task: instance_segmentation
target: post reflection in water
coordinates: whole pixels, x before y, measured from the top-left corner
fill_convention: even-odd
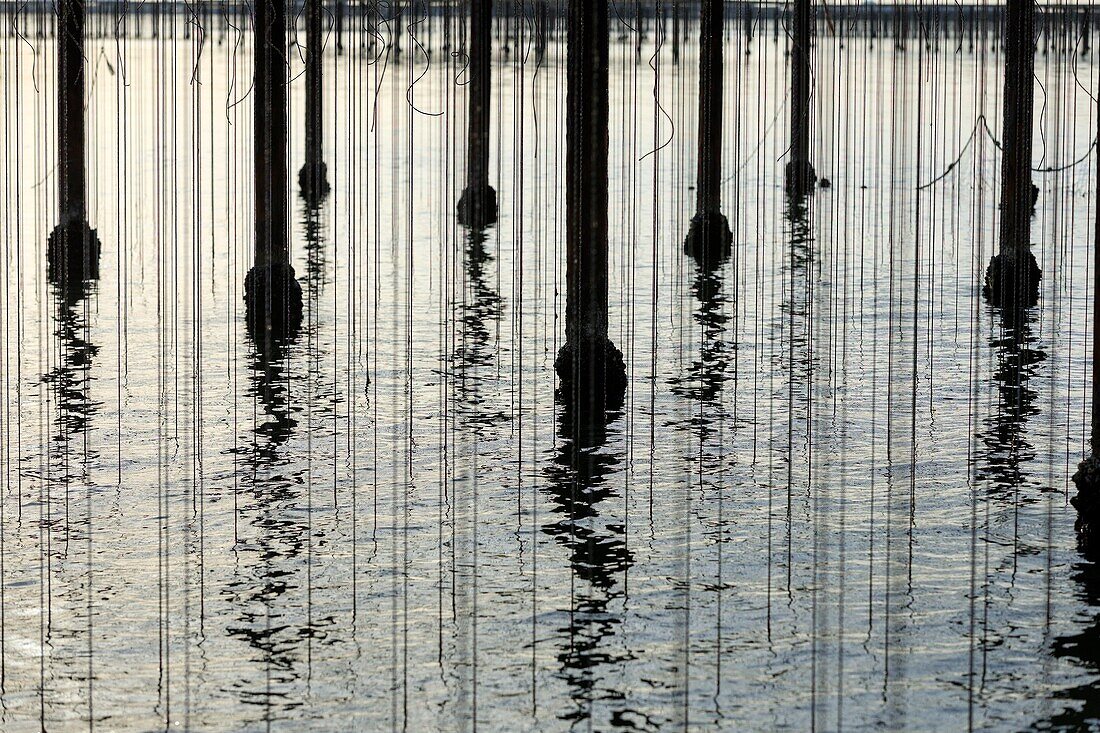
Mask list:
[[[779,371],[785,375],[786,393],[777,395],[780,401],[786,403],[786,428],[774,447],[779,457],[783,474],[773,477],[774,485],[786,487],[784,502],[785,541],[783,550],[785,574],[782,587],[789,600],[793,591],[792,584],[795,528],[793,522],[796,500],[805,498],[795,494],[796,472],[805,456],[795,453],[804,452],[809,438],[809,409],[813,364],[809,338],[810,328],[811,296],[814,277],[813,235],[811,230],[806,196],[796,193],[787,195],[785,220],[789,229],[783,281],[784,297],[780,307],[778,330],[785,342],[786,352],[779,351]],[[768,584],[769,630],[773,598],[774,572],[771,565],[773,552],[769,552],[769,580]],[[769,550],[772,546],[771,510],[769,511]]]
[[[990,548],[1003,547],[1005,555],[1000,564],[1012,569],[1013,576],[1018,565],[1037,550],[1021,523],[1022,512],[1044,500],[1043,494],[1056,489],[1044,486],[1044,478],[1034,464],[1040,455],[1028,434],[1028,421],[1039,415],[1039,393],[1032,381],[1048,355],[1036,347],[1033,326],[1038,318],[1037,309],[994,308],[989,344],[993,357],[991,380],[996,390],[996,401],[975,436],[978,448],[974,457],[974,476],[982,490],[973,500],[972,520],[976,537],[982,545],[971,548],[976,557],[982,557],[985,569],[974,573],[976,594],[981,594],[985,602],[1000,591],[993,585],[990,567]],[[980,689],[981,675],[993,643],[989,636],[998,634],[984,618],[972,617],[970,622],[979,641],[974,642],[968,675],[970,687]]]
[[[1037,457],[1037,451],[1028,438],[1026,421],[1040,412],[1036,402],[1039,394],[1030,381],[1047,357],[1045,352],[1034,347],[1035,341],[1032,326],[1037,317],[1034,309],[1017,312],[1007,309],[995,309],[1000,317],[1000,326],[994,326],[990,342],[996,364],[992,376],[998,397],[995,409],[986,419],[980,438],[984,448],[977,457],[976,477],[990,484],[988,498],[994,502],[1008,502],[1018,512],[1021,503],[1039,502],[1039,496],[1027,490],[1039,486],[1027,477],[1027,465]]]
[[[447,428],[455,440],[449,456],[448,477],[438,529],[440,551],[438,613],[440,621],[439,659],[454,694],[446,707],[457,722],[477,719],[475,685],[478,663],[477,645],[480,580],[478,571],[479,527],[479,488],[487,469],[482,462],[482,443],[489,439],[494,427],[507,423],[508,415],[492,405],[497,404],[491,397],[497,354],[493,328],[501,319],[503,302],[492,281],[490,264],[495,260],[487,245],[489,232],[485,227],[462,228],[461,276],[457,280],[451,307],[457,322],[449,360],[451,364],[453,409]],[[450,547],[450,558],[442,559],[444,547]]]
[[[95,280],[73,283],[56,282],[51,286],[55,326],[54,335],[57,348],[57,365],[42,378],[50,388],[56,409],[56,435],[57,448],[54,457],[62,473],[53,477],[66,485],[67,495],[69,482],[82,481],[82,474],[71,466],[74,456],[73,443],[87,434],[91,420],[97,409],[97,404],[89,399],[89,388],[92,381],[92,366],[99,350],[97,346],[89,341],[88,309],[94,290]],[[85,462],[88,458],[85,445],[80,448]]]
[[[1052,693],[1056,708],[1061,708],[1034,727],[1041,730],[1066,731],[1087,730],[1100,716],[1100,544],[1097,537],[1086,528],[1078,529],[1078,550],[1080,558],[1073,566],[1072,577],[1076,585],[1076,597],[1085,604],[1091,617],[1080,620],[1079,631],[1055,638],[1051,646],[1051,653],[1057,659],[1066,660],[1088,671],[1092,679],[1082,684],[1075,684]]]
[[[37,517],[25,516],[22,495],[15,522],[38,526],[39,572],[44,574],[45,590],[38,613],[37,650],[39,657],[37,686],[41,692],[66,685],[72,712],[92,717],[91,681],[95,674],[92,637],[95,619],[92,563],[96,488],[88,469],[98,456],[88,439],[101,404],[92,398],[93,368],[100,348],[90,340],[91,308],[97,288],[97,280],[62,276],[50,278],[48,300],[52,308],[52,346],[47,363],[54,364],[40,379],[46,387],[48,443],[44,444],[37,500],[27,502],[28,508],[37,505]],[[6,637],[11,620],[8,597],[11,589],[5,587],[4,609],[0,624],[0,636]],[[43,706],[38,707],[38,727],[44,731],[50,726],[52,711]],[[0,696],[6,692],[8,658],[0,666]],[[16,624],[22,624],[29,639],[32,619],[16,617]],[[0,567],[0,585],[11,583]],[[5,519],[0,515],[0,534],[7,530]],[[11,653],[9,643],[1,644],[5,656]],[[78,643],[86,635],[87,643]]]
[[[487,247],[488,231],[481,227],[464,228],[466,243],[464,259],[465,288],[459,302],[461,330],[455,349],[456,368],[458,381],[456,386],[463,395],[477,404],[476,384],[478,380],[476,368],[489,366],[495,358],[489,324],[500,320],[502,311],[501,297],[491,284],[488,270],[493,258]]]
[[[324,285],[325,261],[320,214],[316,204],[308,204],[304,216],[307,258],[306,313],[304,329],[295,328],[283,333],[250,329],[250,383],[248,393],[254,404],[252,437],[239,459],[243,484],[236,499],[238,516],[232,579],[222,591],[223,598],[237,613],[235,621],[226,624],[226,635],[247,644],[249,664],[241,670],[262,671],[262,680],[247,676],[238,679],[235,692],[241,703],[261,709],[253,721],[269,726],[306,702],[311,676],[313,643],[328,643],[328,629],[337,622],[333,613],[315,617],[312,604],[313,542],[313,501],[309,466],[284,451],[300,426],[319,357],[316,337],[318,304]]]
[[[635,658],[630,651],[616,651],[611,642],[623,621],[616,611],[626,600],[626,577],[634,558],[628,547],[624,517],[615,515],[622,507],[609,501],[620,496],[612,481],[622,459],[607,449],[609,428],[620,414],[611,412],[605,420],[587,418],[589,410],[577,410],[559,395],[561,442],[556,446],[553,462],[547,469],[549,484],[544,491],[553,503],[552,518],[541,529],[568,550],[571,582],[567,626],[555,629],[559,676],[566,682],[572,705],[557,716],[574,724],[593,721],[595,704],[600,703],[607,711],[612,725],[636,729],[639,713],[628,708],[628,691],[608,686],[615,669]]]
[[[735,272],[737,267],[728,265],[729,255],[720,256],[713,250],[694,253],[691,293],[697,305],[691,315],[699,341],[684,373],[668,379],[672,393],[688,401],[691,416],[670,422],[669,430],[690,435],[684,456],[689,476],[685,493],[667,497],[668,507],[685,527],[673,541],[684,546],[678,558],[685,580],[678,585],[679,604],[684,608],[682,622],[690,635],[690,608],[702,607],[715,610],[715,622],[705,637],[713,652],[701,656],[704,664],[713,660],[713,682],[707,706],[694,713],[695,721],[723,721],[725,714],[720,700],[723,674],[724,638],[723,608],[732,586],[724,560],[726,544],[737,539],[725,513],[731,453],[729,445],[735,438],[736,414],[729,415],[721,393],[727,382],[733,380],[736,343],[727,338],[731,316],[727,309],[736,312],[735,298],[728,297],[724,290],[726,272]],[[685,639],[681,663],[685,669],[677,683],[683,696],[690,695],[691,648]],[[665,724],[686,725],[679,711]],[[697,541],[686,528],[695,524],[703,530]],[[706,684],[700,684],[696,694],[702,694]]]
[[[727,299],[723,291],[721,268],[726,261],[713,261],[705,257],[695,259],[695,272],[691,290],[699,305],[692,317],[697,324],[701,340],[698,357],[692,360],[685,377],[675,377],[670,381],[674,392],[699,402],[701,406],[713,404],[720,396],[723,384],[730,378],[728,373],[733,345],[722,339],[729,317],[725,310]],[[701,415],[692,422],[699,428],[698,437],[702,443],[710,436],[712,420]]]

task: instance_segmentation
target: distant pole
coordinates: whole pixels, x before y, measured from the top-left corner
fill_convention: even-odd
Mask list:
[[[986,277],[985,293],[994,305],[1017,308],[1035,304],[1038,298],[1039,267],[1030,248],[1030,220],[1034,196],[1031,174],[1034,89],[1035,16],[1033,0],[1008,0],[1006,7],[1005,64],[1003,107],[1000,231],[999,253],[991,259]]]
[[[537,58],[541,61],[544,57],[547,46],[548,34],[548,4],[546,0],[539,0],[537,12],[537,29],[536,48]]]
[[[723,0],[702,0],[700,23],[698,149],[697,164],[697,206],[685,243],[685,252],[711,267],[729,254],[732,240],[727,218],[721,211],[721,176],[723,92],[724,73],[723,58]]]
[[[1086,8],[1082,11],[1081,32],[1081,52],[1083,56],[1089,52],[1089,40],[1090,20],[1089,16],[1090,12],[1088,8]]]
[[[816,180],[816,175],[810,159],[811,91],[811,71],[810,67],[812,16],[811,0],[794,0],[793,35],[790,55],[791,71],[791,130],[790,159],[785,169],[786,189],[793,195],[804,195],[811,191]]]
[[[491,0],[470,0],[469,83],[467,184],[457,205],[459,223],[476,228],[481,228],[496,222],[498,214],[497,196],[489,181],[489,151],[491,95],[491,39],[493,8]]]
[[[337,54],[342,54],[344,47],[343,38],[344,30],[345,8],[344,0],[336,0],[335,26],[336,32],[336,42]]]
[[[403,18],[404,8],[401,0],[393,0],[393,13],[394,27],[395,31],[393,35],[394,58],[396,63],[400,63],[401,55],[402,51],[401,46],[401,39],[405,30],[403,27]]]
[[[255,5],[254,147],[255,261],[245,281],[248,325],[255,341],[262,347],[294,335],[301,321],[302,292],[289,260],[288,169],[287,164],[286,17],[285,0],[258,0]]]
[[[49,236],[47,248],[47,275],[51,281],[73,287],[84,280],[97,278],[100,244],[95,232],[87,224],[85,125],[84,101],[85,81],[84,39],[86,20],[85,0],[58,0],[57,42],[58,224]]]
[[[327,178],[327,166],[323,159],[323,48],[322,25],[322,0],[305,0],[306,32],[306,64],[305,77],[306,81],[305,162],[299,173],[299,183],[304,196],[311,201],[317,201],[329,192],[330,188]]]
[[[680,48],[680,33],[681,29],[680,12],[680,0],[673,0],[673,33],[672,56],[675,63],[679,64]]]

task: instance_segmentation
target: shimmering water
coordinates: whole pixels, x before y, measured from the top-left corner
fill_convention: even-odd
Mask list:
[[[734,231],[734,257],[708,274],[681,253],[694,201],[696,48],[685,21],[683,42],[616,20],[612,29],[611,330],[629,365],[627,402],[603,435],[579,444],[562,436],[552,362],[564,336],[564,39],[552,37],[542,57],[528,28],[518,40],[498,26],[494,60],[492,181],[501,196],[500,223],[480,234],[462,230],[452,214],[464,181],[465,63],[409,18],[400,58],[352,32],[327,55],[326,154],[333,192],[317,212],[294,198],[293,262],[306,294],[306,321],[295,342],[268,360],[258,356],[244,331],[243,280],[251,261],[251,44],[216,16],[187,39],[181,14],[173,37],[89,41],[89,217],[104,244],[100,278],[83,298],[63,303],[45,280],[45,241],[54,221],[54,42],[33,32],[0,40],[2,183],[2,568],[2,730],[460,730],[1024,729],[1096,724],[1098,581],[1075,551],[1069,477],[1084,452],[1096,159],[1044,176],[1032,233],[1043,274],[1040,303],[1014,331],[980,298],[979,281],[996,242],[999,154],[979,115],[999,131],[1001,58],[993,37],[906,44],[817,30],[814,165],[833,184],[800,204],[782,190],[788,108],[783,30],[760,22],[750,40],[732,20],[728,42],[724,205]],[[1096,135],[1094,55],[1076,54],[1070,49],[1037,58],[1036,167],[1059,167],[1085,156]],[[300,167],[304,110],[300,57],[292,49],[291,172]]]

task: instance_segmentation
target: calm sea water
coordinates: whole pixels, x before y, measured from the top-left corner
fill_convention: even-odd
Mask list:
[[[1097,721],[1099,586],[1075,550],[1069,477],[1085,450],[1096,159],[1042,176],[1032,238],[1043,273],[1041,302],[1014,331],[980,298],[980,278],[996,243],[999,153],[981,120],[999,137],[1001,56],[992,37],[905,45],[819,30],[815,59],[814,165],[833,184],[799,205],[781,189],[789,110],[784,32],[762,22],[750,40],[733,20],[727,48],[724,206],[734,231],[734,256],[717,271],[703,274],[681,249],[694,201],[696,50],[688,23],[674,59],[673,37],[615,20],[612,31],[611,330],[629,365],[627,402],[602,437],[576,446],[560,432],[553,360],[564,333],[564,40],[496,37],[492,180],[501,197],[500,222],[481,234],[459,228],[452,213],[464,180],[465,60],[442,49],[442,27],[408,21],[399,56],[352,32],[326,56],[326,157],[334,192],[315,212],[294,196],[293,262],[306,294],[306,322],[296,340],[274,358],[261,359],[244,332],[243,280],[251,261],[251,41],[213,17],[202,35],[178,15],[173,37],[88,42],[89,219],[104,243],[100,279],[76,302],[62,302],[45,279],[45,241],[55,219],[54,44],[25,16],[27,35],[0,40],[2,294],[0,726],[2,730],[518,730],[1043,729]],[[1075,54],[1037,58],[1035,167],[1060,167],[1086,156],[1096,134],[1094,55]],[[290,171],[301,166],[304,95],[301,57],[292,49]]]

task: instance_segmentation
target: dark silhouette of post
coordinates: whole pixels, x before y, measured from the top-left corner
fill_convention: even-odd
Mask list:
[[[547,472],[547,480],[542,492],[552,508],[540,530],[561,547],[568,556],[571,609],[566,623],[559,626],[551,643],[557,647],[554,655],[561,666],[557,674],[565,684],[571,707],[570,721],[578,728],[600,730],[605,714],[613,721],[629,709],[628,695],[609,686],[608,673],[627,664],[633,655],[616,640],[622,629],[620,616],[623,600],[627,595],[627,576],[636,561],[629,544],[624,519],[617,503],[623,499],[615,478],[621,473],[623,458],[608,440],[608,432],[603,420],[576,429],[567,405],[559,422],[561,440]],[[600,690],[606,697],[595,700],[593,679],[603,679]]]
[[[680,17],[680,4],[679,0],[673,0],[673,34],[672,55],[674,64],[679,64],[680,48],[680,30],[681,26]]]
[[[394,60],[396,64],[400,64],[402,51],[401,44],[402,35],[405,29],[403,27],[403,19],[404,7],[400,0],[395,0],[392,4],[394,29],[393,40]]]
[[[1073,478],[1079,492],[1071,501],[1078,511],[1077,529],[1079,545],[1100,548],[1100,535],[1095,530],[1100,529],[1100,387],[1100,354],[1097,350],[1100,343],[1100,287],[1095,279],[1100,272],[1100,203],[1095,213],[1094,235],[1092,313],[1092,392],[1090,444],[1092,453],[1080,464]],[[1100,159],[1097,160],[1096,183],[1100,191]],[[1098,127],[1096,141],[1100,147],[1100,127]],[[1100,100],[1096,106],[1100,114]]]
[[[536,51],[536,57],[541,62],[545,56],[545,52],[547,47],[549,18],[548,17],[548,4],[546,0],[539,0],[537,8]]]
[[[305,77],[306,81],[305,162],[299,173],[299,184],[304,197],[310,201],[318,201],[331,190],[327,178],[327,166],[323,159],[323,50],[322,27],[322,0],[305,0],[306,42]]]
[[[482,228],[497,221],[498,209],[496,192],[489,183],[489,155],[491,88],[491,60],[492,0],[471,0],[470,6],[469,85],[467,183],[457,205],[458,222],[471,227]]]
[[[344,0],[337,0],[336,4],[335,23],[336,35],[337,41],[336,46],[338,55],[342,54],[344,47],[343,39],[344,29],[345,7]]]
[[[793,195],[804,195],[812,190],[816,179],[816,174],[810,160],[811,83],[810,62],[812,22],[813,22],[811,0],[794,0],[793,35],[790,54],[791,72],[791,132],[790,157],[785,170],[787,192]]]
[[[59,200],[58,198],[60,221],[86,218],[85,140],[84,87],[85,83],[84,58],[85,0],[59,0],[58,7],[57,61],[59,158],[58,163]]]
[[[254,150],[255,200],[255,261],[246,278],[246,319],[250,334],[261,349],[293,336],[301,323],[302,291],[289,260],[288,226],[287,101],[286,15],[285,0],[258,0],[255,4]]]
[[[723,0],[703,0],[701,4],[699,74],[699,108],[696,212],[691,222],[685,244],[685,252],[699,261],[713,265],[729,255],[732,239],[727,219],[721,211],[721,182],[722,126],[724,69],[723,64]]]
[[[621,406],[627,380],[622,355],[608,338],[608,201],[609,33],[607,0],[570,0],[568,8],[566,199],[567,277],[566,338],[554,365],[561,381],[561,394],[578,422],[592,422],[607,409]]]
[[[1019,308],[1037,303],[1040,271],[1030,247],[1030,217],[1036,194],[1031,178],[1035,32],[1033,0],[1008,0],[1006,7],[1005,54],[1005,76],[1003,106],[1003,151],[1001,177],[1000,230],[999,252],[990,260],[984,290],[991,303],[1008,308]]]
[[[1082,12],[1082,17],[1080,34],[1081,40],[1081,55],[1087,55],[1089,48],[1090,11],[1087,7]]]
[[[84,0],[58,0],[57,39],[58,220],[58,224],[49,236],[47,246],[47,276],[53,282],[72,289],[84,281],[98,278],[100,243],[95,231],[90,228],[87,221],[84,92],[85,80],[84,38],[86,9]]]

